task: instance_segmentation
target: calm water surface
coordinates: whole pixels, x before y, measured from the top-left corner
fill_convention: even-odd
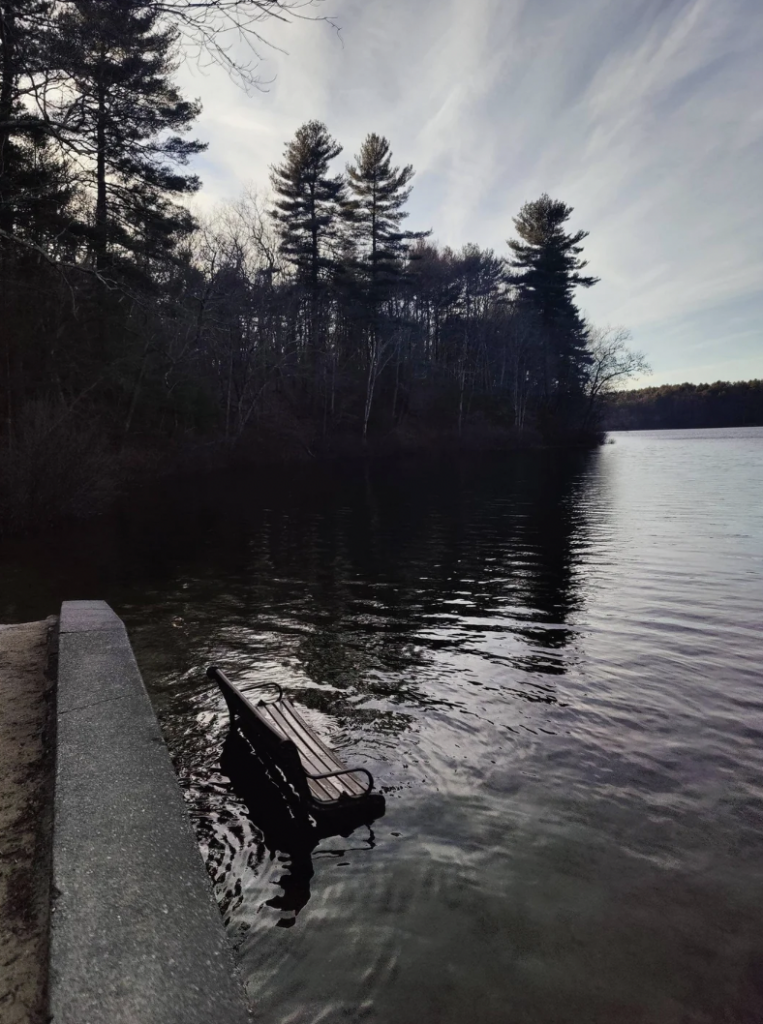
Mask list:
[[[103,597],[124,617],[172,751],[257,1019],[266,1022],[368,1022],[374,1024],[673,1022],[760,1022],[763,1018],[763,690],[760,677],[763,610],[763,429],[632,433],[589,455],[546,453],[435,464],[359,465],[178,484],[132,501],[98,522],[0,548],[0,622],[49,615],[63,598]],[[349,835],[322,838],[311,851],[269,818],[267,781],[252,773],[248,807],[219,763],[233,774],[223,702],[202,673],[213,660],[246,686],[277,680],[348,761],[370,768],[387,797],[387,816]]]

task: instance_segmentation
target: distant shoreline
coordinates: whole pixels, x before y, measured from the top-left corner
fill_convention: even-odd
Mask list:
[[[617,430],[686,429],[763,426],[763,380],[752,380],[741,382],[717,382],[710,384],[691,384],[667,385],[616,392],[607,397],[604,409],[603,428],[607,431]]]

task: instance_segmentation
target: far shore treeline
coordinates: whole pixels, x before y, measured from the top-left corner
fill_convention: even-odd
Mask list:
[[[91,513],[129,479],[177,467],[194,468],[282,457],[599,443],[604,396],[625,379],[648,371],[642,356],[629,350],[627,330],[590,325],[577,305],[577,292],[598,282],[586,270],[583,230],[568,229],[571,207],[547,194],[525,204],[507,227],[508,247],[503,254],[470,243],[457,251],[437,245],[432,232],[405,227],[414,168],[394,161],[389,140],[371,132],[349,160],[324,124],[312,120],[297,129],[272,172],[268,194],[247,193],[200,223],[185,202],[201,187],[191,162],[206,146],[191,136],[200,105],[180,95],[173,73],[191,47],[243,77],[218,34],[233,20],[279,14],[271,0],[224,5],[97,0],[0,0],[0,529],[25,528],[64,514]]]
[[[608,430],[703,428],[763,426],[763,380],[753,380],[745,382],[717,382],[710,384],[692,384],[666,385],[635,390],[621,390],[607,396],[603,419],[603,426]]]

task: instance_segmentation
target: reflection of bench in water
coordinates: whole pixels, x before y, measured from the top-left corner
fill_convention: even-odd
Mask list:
[[[311,897],[311,883],[314,873],[313,855],[320,844],[327,839],[347,839],[360,827],[366,827],[369,834],[357,836],[351,843],[343,842],[320,851],[318,855],[342,859],[349,855],[367,852],[375,848],[375,836],[371,825],[375,815],[362,805],[340,815],[311,815],[298,801],[294,801],[290,787],[284,786],[283,775],[269,760],[257,757],[251,744],[236,727],[230,729],[221,750],[220,768],[230,781],[232,790],[244,804],[248,817],[262,838],[257,840],[284,869],[277,883],[282,891],[265,900],[263,905],[278,913],[277,927],[290,928]],[[231,898],[241,883],[225,871]],[[262,857],[262,851],[258,850],[257,861]],[[233,866],[232,860],[227,866],[228,872]]]
[[[384,797],[373,791],[373,778],[366,769],[346,767],[332,750],[315,734],[278,687],[278,698],[268,701],[261,699],[255,704],[233,684],[218,667],[209,667],[207,674],[220,687],[231,715],[232,724],[237,720],[240,728],[259,756],[265,756],[275,763],[295,790],[300,800],[314,813],[366,810],[372,818],[384,812]]]

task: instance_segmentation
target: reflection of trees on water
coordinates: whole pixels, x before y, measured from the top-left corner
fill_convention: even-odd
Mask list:
[[[296,622],[301,628],[288,639],[289,648],[307,677],[338,689],[386,689],[391,674],[407,699],[425,701],[426,695],[417,691],[417,671],[438,646],[458,646],[462,640],[449,635],[448,625],[483,619],[528,641],[525,653],[514,655],[521,667],[553,673],[563,667],[541,656],[543,649],[563,649],[570,639],[569,618],[580,602],[574,575],[575,551],[585,530],[584,513],[572,497],[579,489],[588,458],[561,453],[534,453],[470,465],[400,468],[372,467],[363,474],[340,480],[330,494],[299,504],[280,516],[274,508],[265,546],[251,551],[250,570],[254,579],[267,579],[270,572],[281,581],[294,580],[294,590],[277,597],[277,589],[266,583],[259,623],[279,634],[278,608],[285,606],[293,629]],[[324,696],[310,689],[301,696],[320,705]]]
[[[587,534],[585,488],[593,453],[533,452],[447,463],[382,463],[224,480],[211,493],[182,495],[183,515],[162,511],[159,530],[165,566],[182,566],[178,584],[161,595],[165,641],[161,646],[169,678],[174,667],[188,669],[188,644],[195,648],[199,664],[221,656],[231,669],[242,671],[263,663],[281,664],[301,702],[342,720],[347,694],[358,698],[349,710],[356,725],[364,723],[363,701],[378,697],[385,709],[368,709],[368,723],[389,732],[407,728],[406,707],[431,703],[423,672],[440,648],[466,650],[482,628],[522,641],[488,657],[541,679],[565,671],[565,652],[574,634],[568,622],[582,601],[574,568]],[[166,628],[177,617],[182,628]]]
[[[311,896],[310,884],[314,874],[313,855],[322,840],[336,836],[346,839],[363,826],[367,833],[363,838],[352,838],[353,849],[373,849],[375,841],[368,812],[345,813],[341,819],[316,819],[308,815],[288,794],[288,788],[276,769],[259,760],[246,740],[236,729],[230,729],[223,745],[220,766],[236,794],[243,802],[256,833],[254,857],[257,862],[279,855],[285,871],[277,881],[282,891],[265,902],[266,906],[279,912],[278,927],[291,927]],[[222,856],[213,867],[219,881],[224,889],[227,873],[235,873],[233,858]],[[239,894],[236,883],[229,888],[221,906],[223,915]],[[344,856],[348,849],[332,850],[335,855]]]

